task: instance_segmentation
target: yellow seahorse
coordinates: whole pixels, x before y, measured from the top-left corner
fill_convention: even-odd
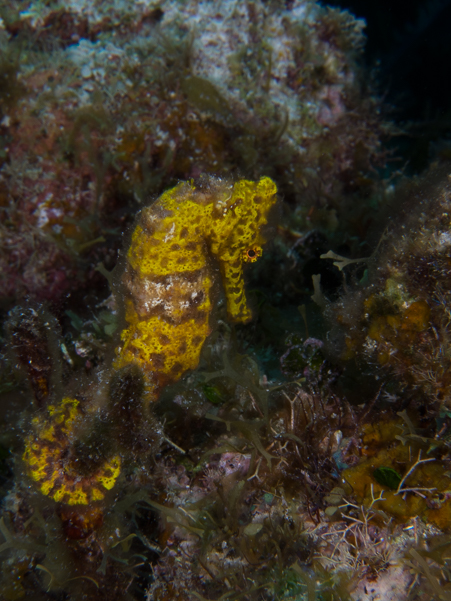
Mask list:
[[[266,176],[256,182],[240,180],[234,184],[210,176],[202,180],[199,186],[192,182],[182,183],[166,192],[152,205],[141,212],[128,251],[118,301],[124,304],[126,326],[122,333],[113,367],[117,370],[132,364],[137,364],[144,374],[150,399],[155,401],[163,386],[178,379],[188,370],[198,365],[202,345],[210,332],[209,320],[212,308],[210,291],[219,271],[222,277],[229,318],[237,322],[247,322],[251,317],[244,290],[243,263],[255,261],[262,253],[263,236],[262,229],[267,223],[270,210],[276,201],[276,184]],[[86,504],[104,497],[104,489],[112,488],[120,472],[120,456],[110,457],[90,476],[77,474],[76,465],[65,466],[65,458],[69,455],[63,446],[74,444],[74,431],[80,410],[76,399],[64,399],[61,408],[52,408],[46,419],[35,418],[34,432],[27,438],[24,458],[33,479],[38,482],[41,492],[67,504]]]
[[[155,204],[143,210],[133,233],[122,281],[127,326],[122,333],[122,344],[117,350],[116,369],[133,362],[137,363],[148,376],[155,399],[160,388],[169,382],[178,380],[182,374],[198,365],[201,348],[210,331],[209,318],[212,307],[210,293],[219,266],[226,297],[229,319],[238,322],[245,322],[251,319],[244,288],[243,263],[256,261],[262,252],[261,245],[265,242],[261,228],[267,223],[269,211],[276,201],[276,185],[266,176],[256,182],[241,180],[233,185],[211,177],[199,188],[193,183],[182,183],[163,194]]]

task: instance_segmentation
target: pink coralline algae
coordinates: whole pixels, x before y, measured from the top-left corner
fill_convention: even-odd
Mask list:
[[[30,294],[39,299],[56,299],[73,287],[78,278],[76,254],[84,243],[83,221],[89,214],[89,208],[93,205],[91,190],[80,190],[80,182],[74,181],[74,174],[69,171],[54,179],[33,180],[30,176],[19,183],[35,193],[32,199],[17,194],[15,203],[10,197],[10,205],[0,207],[2,217],[0,266],[3,297],[19,297],[24,294]]]

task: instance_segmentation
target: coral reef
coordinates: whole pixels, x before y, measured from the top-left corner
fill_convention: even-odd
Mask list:
[[[2,299],[11,302],[25,294],[56,301],[75,288],[100,291],[102,278],[92,268],[101,261],[111,269],[120,243],[118,234],[140,205],[181,180],[207,172],[230,177],[274,177],[288,201],[303,208],[338,208],[345,190],[371,192],[377,185],[374,168],[386,162],[381,140],[390,127],[381,120],[378,101],[359,74],[358,59],[364,40],[363,23],[344,11],[322,7],[309,0],[281,3],[223,1],[220,10],[213,3],[165,1],[152,4],[145,2],[74,2],[66,4],[22,0],[6,4],[1,13],[0,44],[3,58],[0,67],[4,92],[0,98],[1,146],[0,190]]]
[[[334,338],[343,358],[357,357],[370,363],[377,369],[383,368],[384,378],[391,374],[386,386],[390,394],[413,397],[429,412],[439,411],[446,414],[449,409],[449,295],[449,260],[450,194],[448,166],[435,165],[423,178],[405,183],[398,192],[399,213],[384,233],[376,254],[369,259],[363,259],[368,265],[367,284],[359,286],[328,309],[343,330]],[[351,262],[343,258],[338,258],[342,269]]]
[[[451,509],[449,334],[450,194],[448,165],[434,165],[426,176],[408,181],[389,166],[383,136],[391,130],[359,64],[364,24],[347,13],[308,0],[239,2],[79,0],[68,3],[20,0],[0,7],[0,233],[1,309],[9,310],[0,333],[0,422],[0,600],[97,601],[239,600],[260,601],[429,601],[449,598]]]

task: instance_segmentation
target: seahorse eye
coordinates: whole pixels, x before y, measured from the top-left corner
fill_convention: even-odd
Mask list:
[[[244,261],[249,262],[255,262],[262,254],[262,249],[259,247],[251,247],[253,248],[245,249],[243,253],[243,257]]]

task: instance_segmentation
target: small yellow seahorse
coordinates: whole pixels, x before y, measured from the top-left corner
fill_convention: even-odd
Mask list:
[[[256,182],[241,180],[233,184],[211,177],[198,186],[191,182],[181,184],[166,192],[152,205],[142,211],[132,237],[122,281],[127,326],[122,333],[122,344],[117,350],[116,369],[131,363],[137,363],[148,377],[153,398],[157,398],[159,389],[169,382],[178,380],[182,374],[198,365],[201,348],[210,331],[209,319],[212,307],[210,293],[219,266],[226,297],[229,319],[238,322],[247,322],[252,316],[247,305],[243,277],[243,263],[257,260],[262,252],[261,245],[265,242],[261,228],[267,223],[269,211],[276,201],[276,184],[266,176]]]
[[[191,183],[182,183],[165,193],[152,205],[141,212],[127,255],[118,302],[124,303],[127,326],[123,331],[113,367],[118,370],[130,364],[137,364],[145,375],[150,398],[155,401],[162,387],[197,366],[202,346],[210,331],[209,319],[212,307],[209,291],[217,277],[218,265],[222,277],[230,320],[246,323],[251,317],[244,290],[243,263],[256,261],[262,252],[261,245],[265,242],[261,228],[267,223],[269,211],[276,201],[276,187],[271,179],[265,177],[256,182],[241,180],[233,185],[216,178],[206,178],[199,187]],[[65,398],[59,406],[48,406],[46,415],[41,414],[33,420],[33,431],[27,438],[23,457],[29,474],[38,483],[40,491],[57,501],[72,505],[85,505],[104,498],[105,492],[114,486],[121,469],[121,460],[118,454],[107,457],[87,474],[80,473],[74,448],[80,424],[89,417],[84,416],[78,399]]]

